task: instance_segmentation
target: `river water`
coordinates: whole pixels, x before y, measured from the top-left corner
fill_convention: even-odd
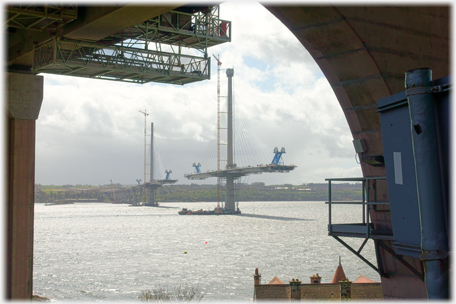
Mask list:
[[[249,302],[253,296],[253,276],[255,268],[259,268],[262,283],[267,283],[276,275],[285,283],[295,277],[306,283],[310,282],[309,276],[319,273],[323,283],[331,283],[340,255],[346,276],[353,281],[361,274],[375,281],[381,280],[378,274],[334,239],[327,235],[328,207],[324,202],[240,202],[240,209],[244,215],[204,216],[180,216],[177,212],[184,207],[191,209],[213,209],[216,203],[161,203],[162,208],[146,207],[132,207],[122,204],[93,203],[47,206],[37,203],[35,207],[34,265],[33,288],[34,294],[47,297],[54,301],[137,301],[141,291],[158,287],[171,288],[178,286],[197,286],[205,295],[203,301],[232,301]],[[360,206],[333,207],[333,222],[361,222]],[[361,253],[375,265],[375,252],[370,239]],[[357,250],[364,239],[343,238]]]

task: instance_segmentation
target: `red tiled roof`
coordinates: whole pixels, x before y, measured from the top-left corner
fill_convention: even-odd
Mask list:
[[[271,284],[286,284],[284,283],[276,276],[273,276],[275,277],[268,283]]]
[[[359,275],[353,283],[374,283],[376,282],[362,275]]]
[[[331,283],[334,284],[339,284],[339,281],[346,278],[344,271],[342,267],[340,257],[339,258],[339,263],[338,267],[337,267],[333,278]]]

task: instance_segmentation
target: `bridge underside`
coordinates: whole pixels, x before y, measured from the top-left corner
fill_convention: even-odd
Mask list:
[[[382,137],[377,106],[378,100],[404,90],[405,71],[425,67],[432,69],[433,79],[441,78],[449,75],[450,59],[449,28],[449,6],[372,6],[362,7],[354,6],[298,7],[267,5],[267,9],[286,25],[313,57],[330,83],[344,112],[354,139],[364,139],[367,144],[367,151],[363,157],[374,157],[383,155]],[[382,283],[385,298],[426,298],[426,287],[423,281],[398,261],[389,251],[394,252],[389,241],[383,241],[388,247],[387,249],[376,245],[377,261],[383,272]],[[392,233],[391,218],[388,206],[370,212],[374,224],[379,229]],[[363,177],[386,176],[385,166],[371,166],[365,162],[361,162]],[[381,201],[389,201],[386,183],[377,185],[377,194]],[[420,259],[403,256],[416,269],[421,269]]]
[[[376,109],[378,100],[404,90],[404,71],[424,67],[432,68],[434,80],[449,75],[449,6],[395,6],[338,7],[334,6],[290,6],[268,5],[267,9],[290,29],[317,62],[331,85],[345,114],[354,139],[363,138],[367,144],[367,157],[382,155],[383,151],[379,117]],[[35,124],[41,105],[44,79],[31,73],[34,46],[56,36],[96,42],[146,20],[174,9],[176,5],[147,7],[121,4],[116,6],[101,6],[79,7],[76,19],[53,29],[38,31],[16,28],[7,30],[7,64],[9,71],[7,78],[7,114],[8,204],[7,265],[6,298],[23,299],[32,297],[33,259],[33,229]],[[385,273],[382,277],[385,298],[426,298],[426,290],[423,282],[394,258],[389,251],[377,246],[377,258]],[[385,230],[392,230],[390,213],[386,207],[371,214],[374,224]],[[385,168],[372,166],[362,162],[363,176],[385,176]],[[387,185],[376,189],[379,199],[388,201]],[[419,259],[404,257],[413,266],[417,268],[421,265]],[[385,241],[388,248],[392,245]]]

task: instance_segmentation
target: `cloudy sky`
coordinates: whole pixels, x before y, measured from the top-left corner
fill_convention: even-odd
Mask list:
[[[144,115],[138,111],[147,111],[147,141],[149,145],[150,123],[154,122],[154,137],[157,150],[154,177],[164,179],[164,170],[172,170],[171,177],[179,180],[178,184],[191,182],[183,174],[195,172],[192,163],[200,161],[203,171],[215,168],[216,151],[217,93],[217,63],[212,59],[212,79],[183,86],[167,85],[152,83],[141,85],[45,74],[44,99],[37,124],[36,159],[36,182],[44,185],[81,184],[101,185],[110,183],[133,184],[144,176]],[[220,18],[232,21],[232,42],[209,48],[208,54],[221,57],[221,95],[226,96],[227,79],[225,69],[234,68],[234,95],[236,122],[236,163],[241,166],[271,163],[274,147],[285,147],[284,163],[298,165],[294,172],[254,175],[244,181],[249,183],[261,181],[270,184],[324,182],[327,177],[357,177],[362,175],[360,165],[356,162],[352,139],[345,117],[329,84],[313,59],[287,28],[261,5],[254,3],[226,2],[220,6]],[[214,178],[197,183],[215,183]],[[227,98],[221,97],[222,107]]]

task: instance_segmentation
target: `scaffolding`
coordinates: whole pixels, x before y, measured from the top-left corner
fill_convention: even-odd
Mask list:
[[[165,83],[182,85],[198,81],[210,79],[210,58],[207,53],[207,48],[212,46],[231,41],[231,22],[219,19],[219,5],[200,8],[197,12],[190,13],[174,10],[145,21],[137,25],[105,38],[96,42],[66,39],[55,37],[39,45],[34,48],[34,57],[32,69],[34,73],[44,73],[129,82],[141,84],[151,82]],[[200,53],[199,57],[195,55],[195,51]]]
[[[160,52],[122,46],[104,46],[99,44],[54,38],[35,48],[34,53],[34,59],[32,68],[35,73],[45,73],[111,80],[138,83],[156,82],[176,84],[181,85],[210,78],[210,60],[200,57],[164,52]]]

